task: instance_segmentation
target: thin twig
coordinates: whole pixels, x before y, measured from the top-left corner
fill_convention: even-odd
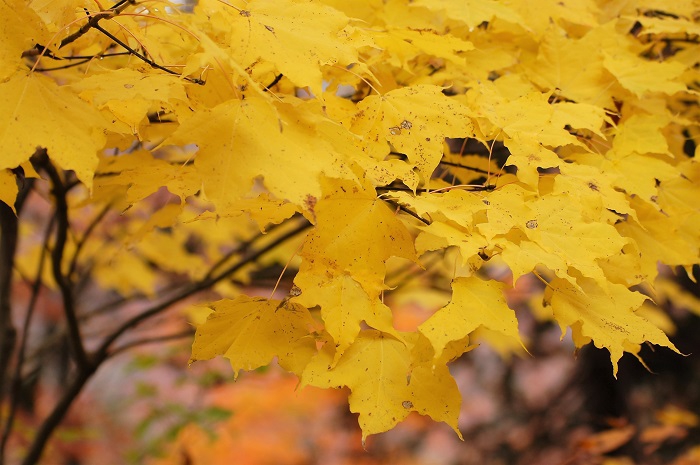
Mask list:
[[[210,279],[216,272],[220,268],[234,256],[243,253],[247,250],[258,240],[265,237],[285,223],[284,222],[279,224],[275,224],[269,227],[265,233],[260,233],[249,240],[241,244],[237,247],[231,250],[224,255],[215,263],[211,267],[208,272],[204,277],[204,279]]]
[[[96,227],[106,215],[109,211],[111,207],[111,204],[107,204],[98,214],[88,226],[83,235],[77,242],[75,250],[71,259],[69,269],[67,275],[71,280],[75,272],[79,255],[86,242]]]
[[[157,304],[125,322],[103,340],[96,352],[97,361],[103,359],[111,346],[120,336],[130,329],[159,314],[174,304],[190,296],[209,288],[248,264],[254,262],[263,255],[306,229],[311,225],[307,221],[292,229],[265,246],[244,256],[240,261],[224,270],[217,276],[213,276],[205,279],[186,288],[160,303]]]
[[[135,56],[151,66],[152,67],[160,70],[172,75],[179,76],[181,74],[161,65],[132,48],[98,24],[96,22],[93,28],[99,31]],[[198,78],[183,77],[183,79],[196,84],[204,84],[204,81]]]
[[[421,217],[421,216],[395,201],[388,199],[381,199],[402,211],[417,219],[418,220],[427,225],[431,225],[431,222]]]
[[[139,346],[170,341],[192,336],[195,332],[192,328],[187,330],[172,334],[166,335],[156,336],[134,340],[126,343],[114,349],[109,353],[108,357],[111,358],[123,352]]]
[[[263,88],[263,92],[267,92],[274,86],[279,83],[282,78],[283,78],[283,74],[279,73],[271,83]]]
[[[89,20],[79,30],[63,39],[58,47],[60,49],[73,42],[84,35],[91,29],[96,27],[101,20],[111,18],[117,15],[129,6],[137,3],[133,0],[121,0],[107,10],[96,13],[89,14]]]
[[[482,169],[464,165],[457,163],[449,162],[442,160],[438,164],[454,167],[461,168],[476,172],[482,174],[490,175],[490,172],[488,170],[484,170]]]

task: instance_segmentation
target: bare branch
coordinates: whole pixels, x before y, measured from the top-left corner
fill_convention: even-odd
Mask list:
[[[109,353],[108,357],[111,358],[127,350],[144,345],[164,342],[191,337],[194,333],[193,328],[180,332],[167,335],[156,336],[147,338],[137,339],[126,343],[116,348]]]
[[[52,190],[55,201],[56,235],[54,247],[51,255],[52,259],[52,270],[54,279],[60,289],[68,331],[69,341],[79,371],[86,369],[90,362],[84,348],[75,306],[71,281],[69,275],[63,273],[63,259],[68,233],[70,226],[68,218],[67,190],[58,172],[44,153],[42,167],[48,175],[52,183]]]
[[[43,273],[46,253],[48,249],[48,244],[54,224],[55,215],[48,224],[44,237],[38,267],[32,287],[30,301],[28,305],[23,323],[20,341],[11,387],[9,405],[9,411],[0,443],[0,457],[4,457],[4,453],[6,445],[13,428],[15,415],[22,386],[22,373],[29,336],[28,337],[29,329],[40,291],[43,283],[41,278]]]
[[[79,255],[83,247],[96,227],[106,215],[111,207],[109,203],[103,208],[88,226],[80,240],[77,241],[76,247],[73,255],[71,259],[67,277],[72,278],[75,272]]]

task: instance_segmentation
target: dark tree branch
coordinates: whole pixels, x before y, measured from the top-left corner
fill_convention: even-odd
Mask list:
[[[152,67],[160,70],[172,75],[179,76],[181,74],[159,64],[132,48],[98,24],[97,23],[92,27],[99,31],[119,45],[135,56],[151,66]],[[203,80],[196,78],[183,77],[184,80],[198,84],[204,84]]]
[[[79,66],[88,62],[94,58],[87,58],[80,61],[70,63],[65,65],[48,68],[35,68],[34,71],[41,72],[46,72],[60,70],[67,69]]]
[[[34,439],[27,452],[27,454],[22,462],[22,465],[36,465],[39,461],[46,445],[54,430],[61,422],[87,382],[96,370],[98,365],[89,365],[83,370],[78,370],[73,380],[70,384],[53,410],[40,426]]]
[[[48,244],[54,224],[55,215],[49,223],[45,233],[37,271],[32,286],[30,300],[25,315],[22,328],[22,332],[11,387],[9,405],[9,410],[2,437],[0,441],[0,458],[4,456],[6,445],[14,425],[14,420],[22,387],[22,371],[24,363],[29,336],[28,335],[34,311],[42,285],[42,277]]]
[[[12,323],[12,280],[15,256],[18,238],[18,216],[21,212],[23,205],[33,186],[33,180],[24,180],[20,185],[15,205],[15,211],[0,200],[0,404],[3,404],[6,393],[6,379],[10,361],[15,348],[17,332]],[[4,463],[4,436],[10,432],[3,432],[3,442],[0,451],[0,463]]]
[[[7,372],[15,344],[16,336],[16,330],[12,323],[11,305],[12,287],[12,277],[18,233],[18,224],[16,215],[9,206],[0,200],[0,320],[0,399],[4,399]]]
[[[260,249],[250,252],[242,257],[240,261],[226,269],[217,276],[213,276],[202,280],[187,287],[178,293],[146,310],[140,314],[126,321],[116,330],[113,333],[106,337],[96,352],[96,360],[101,361],[106,358],[110,347],[119,337],[132,328],[137,326],[145,321],[154,317],[166,310],[174,304],[184,299],[209,288],[250,263],[254,262],[263,255],[308,228],[311,225],[306,221],[295,228],[282,235],[273,241]]]
[[[67,190],[58,172],[45,155],[42,161],[42,167],[49,177],[52,184],[52,191],[55,201],[56,235],[54,247],[51,255],[52,259],[52,273],[61,294],[68,331],[69,343],[79,371],[86,369],[90,362],[84,348],[76,311],[71,281],[69,275],[63,272],[64,253],[70,226],[68,218]]]
[[[129,6],[137,3],[133,0],[121,0],[107,10],[92,14],[89,14],[89,20],[79,30],[63,39],[58,47],[60,49],[73,42],[84,35],[91,29],[97,27],[99,22],[103,19],[109,19],[119,14]]]

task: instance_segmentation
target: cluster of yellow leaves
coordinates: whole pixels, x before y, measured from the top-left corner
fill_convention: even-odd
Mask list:
[[[610,351],[614,372],[624,351],[636,355],[645,341],[675,349],[660,328],[638,313],[647,299],[632,286],[653,296],[658,263],[688,267],[700,262],[700,165],[697,159],[700,48],[697,4],[687,1],[542,0],[535,9],[528,0],[368,0],[351,2],[328,0],[200,0],[189,13],[155,2],[138,2],[100,20],[100,26],[123,44],[93,28],[61,48],[60,41],[79,31],[96,12],[92,1],[0,1],[0,145],[0,200],[12,205],[17,189],[13,168],[25,167],[37,147],[46,148],[52,161],[86,185],[86,197],[75,204],[109,205],[122,211],[139,211],[141,201],[164,188],[179,199],[128,227],[128,243],[103,249],[94,260],[95,277],[105,288],[152,293],[154,284],[139,260],[119,252],[134,251],[169,271],[200,276],[203,261],[186,250],[187,238],[201,237],[212,257],[222,245],[251,236],[243,219],[248,213],[261,230],[298,212],[315,225],[298,249],[301,260],[293,292],[282,301],[239,296],[210,304],[211,314],[197,329],[191,360],[226,356],[236,371],[264,366],[275,358],[306,385],[351,388],[350,409],[359,413],[364,435],[388,430],[414,410],[457,428],[460,397],[447,363],[469,350],[475,334],[490,334],[520,346],[517,319],[502,295],[506,284],[489,278],[489,268],[506,267],[514,281],[533,272],[544,282],[543,308],[564,330],[570,326],[577,347],[591,342]],[[452,299],[411,333],[394,330],[391,310],[384,302],[389,261],[393,268],[429,264],[451,287]],[[509,155],[500,163],[470,154],[450,152],[445,138],[471,138],[492,149],[497,141]],[[125,44],[162,68],[151,67],[133,55],[115,54]],[[61,66],[84,56],[94,57],[77,66]],[[485,173],[487,186],[469,185]]]

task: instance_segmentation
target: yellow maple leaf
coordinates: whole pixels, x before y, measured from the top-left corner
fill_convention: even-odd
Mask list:
[[[18,190],[16,179],[14,174],[8,169],[0,169],[0,201],[11,207],[13,211],[15,210],[14,206]]]
[[[586,342],[592,340],[597,347],[607,349],[610,353],[613,370],[613,375],[617,376],[618,362],[624,352],[629,351],[647,341],[679,352],[661,330],[646,320],[635,314],[645,301],[646,297],[638,293],[630,291],[624,286],[610,283],[604,288],[598,285],[591,279],[579,279],[580,289],[567,281],[556,278],[549,283],[545,292],[546,299],[550,302],[555,318],[561,327],[571,326],[574,332],[574,341]]]
[[[309,385],[326,388],[348,386],[352,391],[349,397],[350,410],[359,414],[359,423],[362,430],[363,442],[368,435],[388,431],[413,411],[429,415],[437,421],[444,421],[457,431],[457,420],[461,398],[455,382],[445,364],[433,369],[425,365],[412,368],[411,347],[393,337],[374,330],[363,330],[335,366],[331,367],[334,349],[327,344],[307,366],[301,378],[302,386]]]
[[[686,66],[680,63],[671,61],[665,62],[656,62],[647,60],[621,48],[603,50],[603,63],[606,69],[617,78],[618,82],[624,87],[634,93],[640,98],[651,92],[659,92],[671,95],[688,89],[679,78],[686,69]]]
[[[44,24],[34,11],[33,12],[24,0],[3,0],[0,4],[0,41],[3,45],[0,49],[0,83],[16,72],[23,64],[22,54],[38,43],[47,44],[49,34]],[[3,94],[7,91],[3,90]]]
[[[208,199],[221,206],[238,201],[249,193],[257,176],[264,177],[265,185],[277,198],[289,200],[302,207],[308,197],[320,197],[321,191],[319,177],[321,173],[329,176],[355,178],[342,157],[333,151],[330,143],[318,137],[315,128],[305,121],[305,117],[290,105],[280,104],[276,107],[258,96],[250,96],[242,100],[229,100],[209,110],[203,110],[186,120],[165,143],[174,145],[197,144],[199,149],[195,156],[195,167],[202,177],[204,193]]]
[[[334,366],[344,352],[354,341],[360,330],[363,321],[370,327],[391,335],[401,340],[399,333],[393,328],[391,309],[382,303],[378,296],[371,298],[364,290],[360,284],[348,275],[344,274],[334,277],[330,282],[318,282],[318,276],[312,274],[300,272],[295,278],[294,282],[303,292],[293,300],[309,308],[320,306],[325,329],[335,342],[336,351],[333,360]]]
[[[620,234],[633,240],[637,247],[642,274],[645,280],[650,282],[654,280],[658,273],[657,263],[660,261],[669,265],[691,265],[698,262],[700,250],[697,244],[678,233],[684,221],[683,217],[670,216],[659,211],[651,205],[637,198],[632,198],[631,204],[637,213],[637,221],[630,218],[615,225]],[[696,237],[697,231],[694,231]]]
[[[560,167],[561,174],[554,177],[552,193],[558,195],[568,195],[576,199],[581,208],[582,215],[585,222],[596,221],[606,222],[607,212],[612,211],[620,215],[630,215],[635,219],[636,211],[631,207],[625,194],[616,190],[612,186],[614,178],[597,167],[571,163],[562,163]],[[610,216],[616,221],[620,217]]]
[[[524,62],[525,73],[536,83],[544,88],[564,97],[578,102],[591,104],[610,109],[614,108],[613,98],[615,89],[611,85],[611,79],[609,73],[603,66],[600,39],[596,34],[588,34],[579,39],[573,39],[567,36],[564,30],[557,27],[551,27],[546,32],[539,46],[537,56],[533,61]],[[581,61],[582,56],[588,57]]]
[[[512,272],[513,283],[517,282],[520,277],[533,271],[540,265],[544,266],[555,273],[559,277],[572,281],[575,280],[568,273],[568,265],[563,258],[556,254],[548,251],[543,248],[538,244],[527,239],[524,233],[520,230],[513,230],[502,238],[497,238],[495,241],[498,247],[500,256]]]
[[[140,201],[152,194],[165,185],[169,192],[179,197],[183,204],[188,196],[190,196],[200,190],[201,184],[198,174],[192,166],[178,163],[172,163],[156,158],[149,152],[145,150],[137,150],[131,153],[108,157],[104,156],[100,157],[95,184],[96,195],[102,195],[102,191],[121,187],[125,192],[125,197],[126,206],[119,206],[123,209]]]
[[[600,11],[594,0],[542,0],[537,4],[537,8],[533,8],[531,2],[527,0],[517,0],[509,3],[509,4],[516,12],[520,14],[528,28],[535,32],[534,36],[538,37],[545,31],[551,28],[553,24],[561,25],[562,27],[566,27],[572,24],[594,27],[599,24],[599,19]]]
[[[517,176],[520,181],[529,186],[534,187],[538,185],[540,176],[538,168],[557,168],[562,165],[562,160],[558,157],[556,153],[544,147],[537,141],[516,136],[517,137],[505,139],[504,144],[509,150],[510,154],[506,162],[506,166],[513,166],[517,167]]]
[[[0,162],[0,168],[13,168],[28,160],[38,147],[46,148],[51,159],[67,170],[74,170],[79,180],[91,189],[95,169],[98,162],[97,151],[103,148],[106,140],[104,132],[106,124],[99,111],[50,79],[37,75],[18,72],[7,81],[0,84],[0,144],[3,148],[3,156]]]
[[[442,88],[436,86],[418,85],[389,91],[381,96],[372,95],[362,100],[357,106],[358,111],[351,119],[351,131],[364,137],[360,145],[373,158],[383,159],[390,151],[389,143],[397,150],[407,155],[409,162],[413,164],[422,176],[423,183],[430,179],[442,156],[445,137],[466,137],[472,135],[472,128],[469,109],[457,101],[442,94]],[[415,184],[408,187],[416,188]]]
[[[520,226],[521,230],[526,233],[529,239],[537,244],[546,251],[555,254],[564,260],[568,266],[580,271],[583,275],[597,280],[601,283],[606,282],[604,274],[596,260],[619,254],[627,242],[612,225],[596,222],[585,222],[579,207],[572,205],[570,197],[566,195],[545,195],[530,204],[533,212],[533,217]]]
[[[247,213],[257,224],[261,232],[264,232],[266,227],[272,224],[278,224],[294,215],[299,209],[287,201],[275,199],[267,194],[262,194],[256,197],[241,199],[232,203],[217,206],[216,212],[206,212],[197,216],[194,220],[207,220],[225,218],[234,218]]]
[[[401,204],[410,208],[419,215],[432,221],[450,220],[462,226],[471,230],[474,214],[487,209],[488,204],[484,196],[458,189],[453,189],[446,192],[428,192],[424,194],[415,195],[405,192],[394,192],[389,195]]]
[[[167,105],[174,99],[184,103],[188,100],[183,81],[175,76],[163,74],[145,74],[132,69],[124,68],[90,76],[72,85],[82,99],[101,109],[106,108],[117,118],[128,125],[133,134],[147,114],[156,104]]]
[[[412,237],[406,227],[385,202],[377,198],[373,190],[365,190],[353,182],[328,178],[326,191],[331,193],[315,204],[316,227],[308,236],[300,254],[305,259],[301,269],[329,278],[347,273],[360,283],[370,297],[376,297],[384,287],[385,263],[389,257],[396,256],[415,261],[415,254]]]
[[[517,184],[509,184],[501,188],[484,195],[483,201],[486,205],[487,209],[487,220],[479,222],[477,226],[478,231],[490,240],[497,235],[507,234],[513,228],[523,229],[533,217],[534,213],[531,207],[531,202],[532,194]]]
[[[494,18],[498,18],[514,24],[520,24],[524,23],[522,17],[514,10],[507,5],[501,3],[495,0],[464,0],[460,1],[442,0],[416,0],[410,5],[426,7],[431,10],[442,12],[451,18],[464,23],[472,30],[484,22],[491,22]]]
[[[200,360],[207,360],[222,354],[230,361],[236,378],[240,370],[252,370],[269,364],[274,357],[278,357],[281,365],[285,367],[296,364],[295,358],[315,352],[315,343],[313,338],[309,336],[313,321],[307,309],[296,304],[241,295],[234,300],[226,299],[210,303],[212,310],[205,323],[197,328],[192,348],[190,363]]]
[[[372,36],[378,46],[382,47],[385,52],[384,60],[388,60],[393,65],[399,67],[408,67],[408,62],[421,54],[425,54],[446,59],[459,64],[464,64],[467,59],[456,53],[474,50],[474,46],[471,42],[449,35],[440,35],[433,31],[392,28],[385,31],[373,33]]]
[[[160,269],[188,275],[193,279],[200,279],[206,269],[206,263],[200,255],[190,253],[183,245],[187,240],[187,234],[178,228],[168,233],[160,231],[153,231],[135,245],[135,251]]]
[[[618,125],[613,143],[613,149],[618,156],[623,157],[633,153],[648,154],[654,153],[670,155],[668,143],[661,129],[670,123],[669,118],[664,115],[657,114],[653,115],[634,114]]]
[[[323,76],[320,67],[335,64],[345,66],[358,62],[356,48],[344,30],[350,21],[348,17],[336,9],[308,1],[278,0],[257,0],[248,2],[233,2],[233,6],[225,9],[225,30],[230,44],[229,55],[244,68],[256,67],[261,59],[271,63],[285,76],[300,87],[310,86],[315,95],[321,96]],[[213,2],[200,2],[196,11],[203,12],[209,9],[221,11],[220,5]]]
[[[484,117],[511,138],[519,138],[525,141],[536,141],[544,145],[553,147],[571,144],[586,147],[564,127],[568,124],[573,127],[599,128],[605,119],[602,110],[596,110],[590,105],[573,104],[560,106],[549,104],[549,95],[533,90],[514,96],[508,95],[508,80],[504,79],[491,83],[484,83],[476,88],[469,90],[466,97],[471,104],[478,107],[477,117]],[[516,81],[520,78],[514,77],[509,81]]]
[[[488,246],[487,240],[480,233],[473,231],[469,231],[450,221],[435,221],[429,225],[420,227],[421,231],[415,242],[418,253],[422,254],[427,251],[442,249],[453,246],[459,249],[463,264],[468,263]]]
[[[438,311],[425,322],[419,326],[419,330],[431,343],[435,351],[435,359],[439,358],[449,342],[462,339],[478,328],[482,326],[520,341],[517,320],[513,311],[507,305],[502,290],[504,285],[496,281],[486,281],[476,277],[465,278],[461,277],[455,279],[452,284],[453,295],[449,304]]]
[[[120,247],[110,246],[101,247],[98,264],[93,265],[93,275],[100,286],[105,289],[114,289],[122,295],[128,295],[136,291],[154,298],[157,280],[155,271],[135,254],[127,253]]]
[[[87,1],[83,0],[31,0],[26,2],[31,9],[42,18],[47,27],[51,29],[51,32],[55,32],[66,26],[70,22],[76,18],[76,13],[84,8],[95,7]]]

